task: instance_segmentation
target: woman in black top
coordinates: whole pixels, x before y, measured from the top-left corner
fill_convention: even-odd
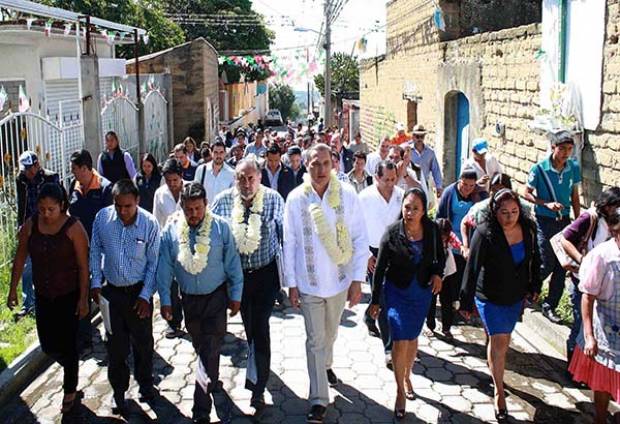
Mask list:
[[[524,215],[518,195],[509,189],[503,189],[495,193],[490,203],[490,210],[486,219],[477,227],[471,242],[470,253],[463,278],[461,296],[462,309],[467,318],[475,303],[486,331],[491,338],[487,348],[487,357],[495,389],[495,414],[498,422],[506,422],[508,418],[503,383],[506,354],[509,346],[511,334],[522,310],[524,300],[529,297],[533,302],[537,299],[542,283],[539,275],[540,259],[536,237],[536,224]]]
[[[152,154],[147,153],[142,157],[140,170],[135,177],[135,182],[139,190],[140,201],[139,206],[149,212],[153,213],[153,201],[155,192],[160,186],[162,182],[162,176],[157,165],[156,160]]]
[[[385,290],[385,301],[391,336],[393,343],[392,354],[393,368],[397,385],[397,396],[394,415],[397,420],[404,419],[406,399],[413,400],[415,397],[410,377],[417,352],[417,340],[428,312],[433,295],[440,292],[445,261],[445,256],[441,237],[437,225],[427,216],[427,201],[425,193],[420,188],[412,188],[404,194],[401,214],[402,218],[388,227],[380,243],[373,283],[372,303],[368,311],[372,318],[377,319],[379,312],[379,301],[382,290]]]

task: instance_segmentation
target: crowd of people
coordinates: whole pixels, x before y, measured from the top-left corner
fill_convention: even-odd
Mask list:
[[[425,143],[426,129],[418,124],[409,135],[400,124],[393,136],[383,136],[374,152],[358,133],[350,142],[335,128],[292,128],[283,136],[259,126],[221,132],[212,142],[199,143],[189,137],[175,147],[162,165],[148,152],[141,157],[138,170],[113,131],[105,135],[105,149],[94,162],[88,150],[75,151],[70,157],[73,180],[63,185],[56,174],[41,167],[36,153],[27,151],[20,155],[17,194],[19,234],[8,299],[9,308],[17,306],[17,285],[22,279],[22,316],[34,311],[42,349],[64,368],[62,413],[70,412],[78,401],[78,355],[93,344],[90,317],[93,302],[110,312],[106,327],[109,378],[116,410],[125,411],[130,372],[127,359],[133,351],[133,372],[145,402],[159,396],[153,382],[153,297],[158,294],[168,339],[189,333],[199,361],[192,409],[194,422],[207,423],[219,377],[219,357],[229,315],[241,314],[248,346],[246,383],[256,415],[263,414],[271,360],[269,319],[276,304],[284,304],[284,287],[293,308],[300,308],[305,321],[310,410],[306,422],[323,423],[330,400],[329,387],[340,383],[332,367],[333,349],[345,303],[352,307],[362,300],[362,284],[372,284],[372,296],[363,318],[371,334],[382,339],[387,367],[393,370],[397,388],[394,416],[398,421],[406,417],[406,402],[416,397],[411,379],[421,332],[450,341],[455,320],[479,315],[487,335],[487,356],[495,392],[495,417],[500,423],[509,420],[503,378],[510,338],[525,306],[539,299],[543,280],[551,274],[548,293],[542,303],[544,316],[558,323],[557,307],[564,290],[566,271],[571,271],[574,323],[568,344],[570,374],[593,389],[598,423],[605,423],[609,400],[620,398],[620,343],[619,332],[620,295],[620,187],[605,190],[593,207],[581,214],[579,187],[581,180],[579,164],[573,159],[574,138],[565,131],[552,135],[548,155],[532,167],[524,193],[518,194],[484,139],[476,139],[456,181],[446,186],[435,151]],[[441,306],[441,335],[436,329],[437,299]]]

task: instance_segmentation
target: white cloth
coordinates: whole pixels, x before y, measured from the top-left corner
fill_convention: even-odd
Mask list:
[[[404,192],[402,188],[395,186],[390,199],[386,201],[379,191],[376,185],[372,185],[359,192],[359,198],[364,216],[368,234],[369,246],[374,248],[378,248],[382,237],[387,227],[398,219],[401,209]]]
[[[366,168],[365,168],[367,173],[374,176],[376,172],[376,169],[377,165],[384,159],[381,159],[379,152],[371,152],[367,157]]]
[[[212,202],[218,194],[227,189],[233,187],[235,180],[235,174],[233,169],[225,163],[217,175],[214,174],[213,167],[213,162],[209,162],[209,163],[201,165],[197,169],[194,180],[203,184],[207,194],[207,201]]]
[[[457,272],[457,268],[454,256],[452,249],[447,249],[446,252],[446,261],[444,271],[444,279],[449,276],[454,274]]]
[[[364,281],[366,278],[368,254],[368,239],[363,214],[359,213],[360,209],[360,202],[354,188],[348,184],[341,183],[342,189],[342,206],[344,210],[343,216],[352,242],[353,255],[351,261],[343,266],[344,272],[344,279],[339,279],[339,269],[329,256],[322,243],[314,227],[311,236],[314,254],[314,264],[319,285],[312,286],[308,276],[305,256],[304,243],[302,208],[309,206],[310,202],[319,204],[323,210],[327,223],[334,230],[337,218],[336,212],[328,205],[329,188],[322,200],[314,190],[307,196],[305,192],[305,185],[299,186],[290,193],[285,204],[284,221],[284,264],[286,280],[284,286],[289,287],[297,287],[301,293],[326,298],[331,297],[348,289],[352,281]]]
[[[175,201],[174,197],[167,185],[164,184],[155,191],[153,203],[153,213],[161,228],[163,229],[167,221],[168,217],[178,210],[181,210],[180,201],[180,195],[179,197],[179,201]]]

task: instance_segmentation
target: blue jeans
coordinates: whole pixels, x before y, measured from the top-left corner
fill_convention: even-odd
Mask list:
[[[567,351],[572,352],[576,345],[576,341],[578,336],[581,329],[582,323],[581,304],[582,294],[578,288],[579,280],[573,275],[571,275],[572,284],[570,288],[570,296],[574,323],[573,323],[567,342]]]
[[[559,263],[550,243],[550,239],[565,228],[570,222],[569,218],[565,217],[558,221],[554,218],[538,216],[536,218],[538,223],[537,236],[541,259],[541,265],[540,276],[543,281],[550,275],[549,290],[548,295],[545,300],[543,306],[555,310],[558,305],[563,293],[565,285],[566,272]]]
[[[35,307],[35,293],[33,283],[32,262],[30,256],[28,256],[24,268],[22,276],[22,300],[23,308],[28,310]]]

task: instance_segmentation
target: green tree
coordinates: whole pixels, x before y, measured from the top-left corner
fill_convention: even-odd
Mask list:
[[[140,43],[139,54],[143,55],[158,51],[180,44],[184,41],[184,34],[180,26],[165,16],[164,0],[114,0],[113,2],[105,0],[43,0],[42,3],[53,6],[127,25],[145,29],[149,36],[148,44]],[[117,47],[117,53],[119,57],[128,58],[134,57],[134,45],[124,45]]]
[[[180,26],[184,32],[186,40],[192,40],[199,37],[203,37],[207,40],[219,51],[269,50],[271,42],[274,40],[275,34],[267,28],[261,15],[252,10],[252,0],[172,0],[167,3],[167,12]],[[226,23],[224,26],[218,23]],[[189,15],[193,15],[188,19]]]
[[[337,94],[342,94],[359,93],[359,67],[355,56],[340,52],[335,54],[331,57],[332,79],[332,97],[336,98]],[[315,85],[323,98],[325,95],[325,83],[323,74],[318,74],[314,79]]]
[[[289,119],[295,119],[299,114],[299,108],[295,108],[295,96],[291,86],[282,84],[276,84],[269,87],[269,102],[270,108],[279,110],[282,116],[283,120]],[[297,116],[293,115],[297,114]]]

